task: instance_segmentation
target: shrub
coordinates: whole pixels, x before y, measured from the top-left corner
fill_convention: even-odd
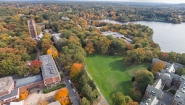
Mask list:
[[[57,85],[56,87],[51,88],[47,88],[43,90],[43,94],[44,92],[45,94],[59,89],[66,86],[66,84],[59,84],[61,85]]]

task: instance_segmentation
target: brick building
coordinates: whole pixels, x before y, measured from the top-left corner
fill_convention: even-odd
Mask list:
[[[47,55],[45,55],[39,56],[39,60],[43,63],[42,64],[41,70],[44,84],[46,87],[51,87],[55,86],[59,84],[61,80],[60,73],[59,75],[58,68],[56,66],[54,61],[51,55],[49,54]]]
[[[57,68],[53,59],[51,55],[41,55],[43,56],[39,56],[39,58],[42,63],[41,71],[42,73],[38,75],[26,77],[24,78],[13,80],[14,79],[10,76],[8,77],[0,78],[0,105],[12,102],[13,101],[18,101],[19,95],[19,91],[23,89],[25,89],[29,90],[36,87],[38,88],[42,88],[46,87],[49,88],[57,85],[60,84],[61,80],[61,78]]]

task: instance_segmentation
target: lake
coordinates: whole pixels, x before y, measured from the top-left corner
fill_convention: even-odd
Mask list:
[[[174,51],[175,52],[181,53],[185,53],[185,23],[177,24],[168,23],[162,22],[146,21],[139,21],[135,22],[132,22],[132,23],[145,25],[148,26],[154,30],[153,40],[160,45],[161,49],[161,51],[166,52]],[[112,22],[110,23],[114,23],[114,21],[113,20],[109,20]],[[120,22],[115,21],[116,23],[120,24]],[[106,22],[109,22],[107,19]],[[123,24],[125,24],[124,22]]]

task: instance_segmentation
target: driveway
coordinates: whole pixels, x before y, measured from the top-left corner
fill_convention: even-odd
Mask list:
[[[64,75],[64,80],[66,84],[66,88],[68,89],[69,93],[69,97],[71,101],[73,104],[74,105],[80,105],[80,101],[78,100],[79,98],[78,97],[77,90],[76,89],[71,87],[71,83],[69,83],[69,80],[68,80],[66,75]],[[61,71],[65,74],[63,71],[63,68],[60,63],[58,57],[56,60],[56,64],[59,70],[60,71]]]
[[[26,103],[26,105],[37,105],[40,98],[44,100],[47,100],[49,102],[54,102],[55,100],[54,101],[54,96],[58,90],[45,94],[43,93],[43,89],[39,88],[33,88],[35,89],[31,89],[27,98],[25,101]],[[39,90],[41,92],[36,92]]]

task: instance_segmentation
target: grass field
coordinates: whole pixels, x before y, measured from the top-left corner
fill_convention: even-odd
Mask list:
[[[131,77],[135,75],[135,73],[138,69],[143,70],[141,69],[146,69],[148,66],[148,64],[142,63],[138,65],[133,65],[128,67],[125,65],[124,64],[123,57],[121,56],[115,56],[103,55],[99,55],[93,54],[95,55],[88,55],[86,59],[88,73],[89,73],[105,97],[109,104],[111,103],[111,95],[116,92],[119,91],[123,93],[125,95],[129,95],[130,88],[132,88],[132,86]]]

